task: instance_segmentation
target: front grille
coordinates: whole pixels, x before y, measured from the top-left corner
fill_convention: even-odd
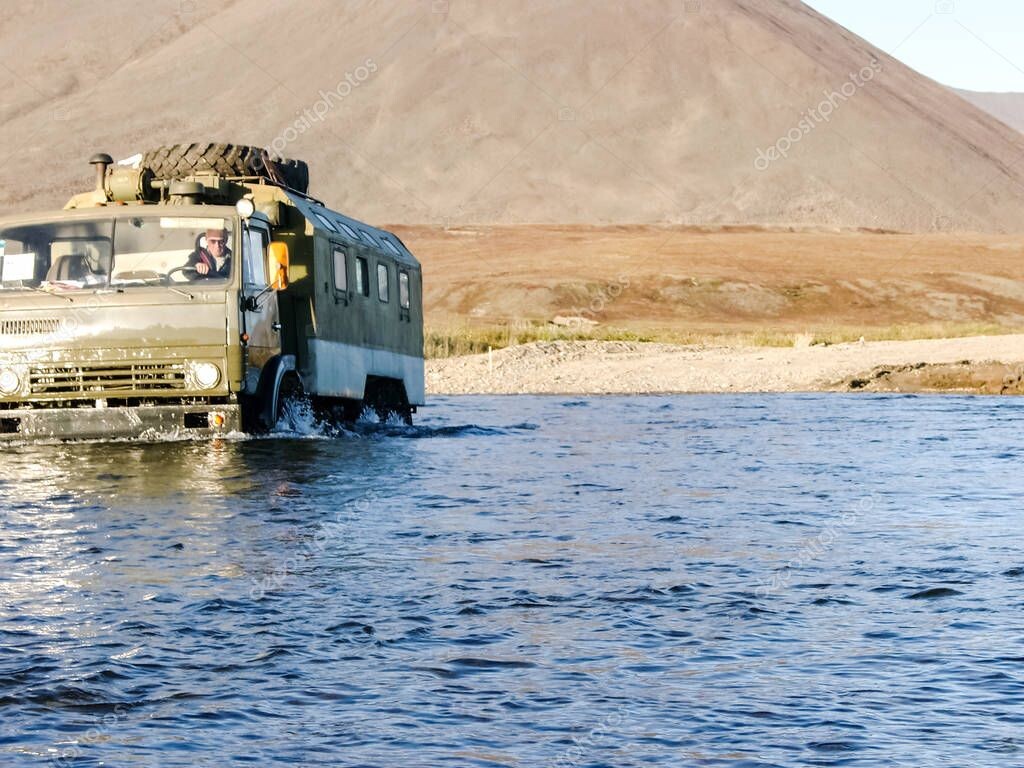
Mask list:
[[[55,334],[60,328],[60,320],[56,318],[42,318],[40,319],[7,319],[0,321],[0,335],[14,336],[19,335],[30,335]]]
[[[165,391],[182,390],[186,388],[185,364],[179,363],[148,363],[144,364],[124,363],[108,363],[77,366],[34,366],[28,370],[32,395],[57,395],[98,394],[140,391]]]

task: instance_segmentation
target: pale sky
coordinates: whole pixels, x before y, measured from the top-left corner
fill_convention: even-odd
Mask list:
[[[1005,91],[1024,92],[1024,0],[804,0],[807,4],[916,70],[945,85],[979,91]]]

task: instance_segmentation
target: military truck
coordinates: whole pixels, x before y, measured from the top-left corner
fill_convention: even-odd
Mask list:
[[[422,267],[398,237],[332,210],[308,194],[308,170],[303,162],[272,158],[259,148],[219,144],[165,146],[116,165],[108,154],[94,155],[95,188],[72,198],[62,212],[0,218],[0,440],[216,435],[272,430],[302,402],[324,421],[354,420],[367,406],[383,418],[395,415],[407,422],[424,399]]]

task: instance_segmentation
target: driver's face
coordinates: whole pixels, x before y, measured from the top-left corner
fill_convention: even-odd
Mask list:
[[[207,233],[207,249],[214,257],[222,257],[226,251],[227,243],[227,235],[226,231],[220,230],[215,230]]]

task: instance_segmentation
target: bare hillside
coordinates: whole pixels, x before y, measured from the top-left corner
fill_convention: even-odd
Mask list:
[[[1024,198],[1023,136],[794,0],[637,0],[633,2],[434,0],[278,0],[71,3],[48,1],[7,5],[0,11],[5,87],[0,114],[5,159],[0,168],[0,202],[7,210],[59,205],[74,188],[89,184],[88,156],[99,149],[123,157],[161,143],[212,139],[272,145],[312,163],[313,193],[373,223],[784,223],[911,230],[1020,231]]]
[[[1020,131],[1024,131],[1024,93],[995,93],[958,90],[958,94],[975,105],[996,117],[1006,124]]]

